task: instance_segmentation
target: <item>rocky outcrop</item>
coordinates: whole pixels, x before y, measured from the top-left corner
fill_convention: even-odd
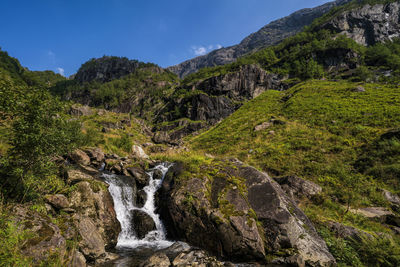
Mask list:
[[[274,180],[278,182],[283,190],[285,191],[287,195],[293,197],[293,199],[298,199],[307,198],[311,199],[314,196],[321,193],[322,191],[322,187],[310,181],[308,181],[296,176],[285,176],[287,177],[274,178]]]
[[[280,186],[266,174],[258,171],[239,162],[220,162],[212,166],[200,166],[200,170],[206,171],[210,168],[217,168],[207,173],[217,173],[212,178],[202,173],[191,173],[191,177],[185,174],[187,180],[181,181],[180,174],[187,172],[183,165],[175,164],[166,175],[160,194],[160,211],[169,232],[170,237],[186,241],[192,245],[198,246],[211,252],[216,255],[238,261],[252,261],[265,262],[266,256],[275,255],[273,263],[280,264],[292,264],[316,266],[329,266],[335,263],[324,242],[318,235],[311,223],[301,210],[297,208],[296,203],[284,193]]]
[[[168,102],[167,106],[159,113],[157,121],[172,121],[184,118],[188,118],[194,121],[204,121],[212,125],[227,117],[240,107],[241,102],[255,98],[263,92],[269,89],[281,90],[286,88],[281,81],[284,78],[274,74],[268,73],[257,65],[245,65],[240,67],[237,71],[209,78],[190,85],[181,89],[194,93],[189,93],[183,97],[173,95]],[[160,140],[165,140],[166,136],[160,133],[152,139],[160,142]]]
[[[233,46],[216,50],[206,55],[195,58],[184,62],[178,65],[167,68],[181,77],[184,77],[191,73],[195,72],[200,69],[206,67],[210,67],[218,65],[222,65],[233,62],[239,57],[262,48],[276,44],[286,38],[294,35],[302,30],[306,26],[311,24],[313,20],[321,16],[326,13],[334,7],[342,5],[350,1],[351,0],[338,0],[313,8],[303,9],[281,19],[272,22],[265,26],[255,33],[252,34],[245,38],[240,44]]]
[[[130,60],[124,57],[118,57],[104,56],[101,58],[93,59],[83,64],[75,75],[74,80],[82,84],[86,82],[96,81],[103,82],[107,82],[116,79],[120,78],[133,72],[141,66],[140,62],[136,60]]]
[[[344,34],[358,43],[364,45],[373,45],[379,42],[383,42],[400,36],[400,2],[392,2],[394,3],[385,4],[365,5],[342,13],[332,19],[318,28],[323,29],[327,29],[340,34]]]

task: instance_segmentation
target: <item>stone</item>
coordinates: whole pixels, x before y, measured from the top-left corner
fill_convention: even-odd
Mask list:
[[[132,156],[139,159],[149,159],[149,157],[144,151],[142,147],[138,145],[133,145],[132,148]]]
[[[90,159],[88,155],[83,151],[79,149],[75,149],[70,155],[71,160],[76,163],[79,164],[86,165],[90,165]]]
[[[150,177],[148,175],[142,168],[138,167],[128,167],[130,168],[126,168],[126,169],[131,176],[135,179],[138,187],[143,188],[143,187],[148,185]]]
[[[91,176],[79,170],[73,169],[71,169],[67,171],[67,180],[68,184],[75,184],[82,181],[92,181],[94,178]]]
[[[155,169],[153,173],[153,179],[157,180],[161,180],[163,178],[163,174],[161,170],[157,169]]]
[[[80,216],[75,218],[77,228],[82,239],[79,244],[80,251],[84,254],[85,258],[89,259],[90,261],[94,261],[105,254],[105,245],[104,241],[98,231],[95,224],[91,218],[84,216]]]
[[[72,253],[72,254],[71,258],[68,264],[68,267],[85,267],[87,266],[85,257],[84,256],[82,253],[76,250]]]
[[[101,257],[97,258],[96,259],[95,263],[100,266],[107,263],[112,262],[118,259],[120,256],[117,254],[109,252],[105,252]]]
[[[99,148],[88,148],[90,149],[86,149],[85,151],[92,161],[95,161],[99,163],[103,161],[105,159],[105,155],[103,151]]]
[[[85,105],[83,106],[76,104],[75,104],[71,106],[69,113],[74,116],[89,116],[93,114],[94,113],[92,109],[88,106]]]
[[[314,196],[321,193],[322,191],[322,187],[310,181],[308,181],[296,176],[285,176],[287,177],[274,178],[274,180],[278,182],[278,184],[280,184],[282,189],[290,196],[294,196],[295,198],[300,199],[305,197],[310,199]]]
[[[394,194],[389,191],[385,190],[382,190],[382,193],[385,199],[389,202],[394,206],[398,208],[399,206],[400,208],[400,197],[398,195]]]
[[[358,87],[354,88],[354,92],[365,92],[366,91],[364,87],[362,86],[356,86]]]
[[[61,194],[57,194],[55,195],[46,195],[45,197],[45,201],[57,209],[64,209],[69,207],[69,202],[67,198],[63,195]]]
[[[136,207],[141,208],[144,206],[147,200],[147,194],[144,190],[140,190],[137,192],[136,199]]]
[[[180,267],[193,266],[209,267],[213,267],[224,266],[224,263],[220,262],[214,257],[212,257],[208,256],[206,252],[201,250],[192,250],[194,251],[180,253],[172,262],[172,266]]]
[[[169,259],[173,261],[180,253],[184,252],[188,252],[192,250],[192,247],[188,244],[184,242],[180,241],[176,241],[178,242],[175,242],[170,246],[167,248],[161,250],[160,252],[161,252],[167,255]]]
[[[25,240],[21,251],[24,256],[31,257],[34,263],[39,264],[51,256],[51,252],[57,250],[61,260],[66,253],[66,241],[62,234],[62,233],[58,226],[51,222],[51,219],[47,216],[31,210],[28,206],[17,205],[12,208],[12,212],[15,222],[15,226],[22,230],[28,231],[33,234]]]
[[[352,212],[362,215],[368,218],[372,218],[384,220],[389,215],[393,215],[393,212],[383,207],[369,207],[365,208],[362,208],[354,210],[355,209],[351,209]]]
[[[372,238],[374,237],[370,234],[366,232],[357,229],[353,227],[342,224],[338,222],[329,221],[327,224],[330,227],[332,231],[336,233],[337,236],[345,239],[350,241],[354,241],[362,242],[365,237]]]
[[[105,183],[97,180],[92,182],[84,181],[80,182],[75,185],[74,189],[70,194],[69,200],[71,208],[75,210],[74,218],[77,220],[81,220],[81,218],[90,218],[94,224],[94,228],[97,233],[96,235],[102,239],[103,247],[107,249],[114,248],[117,243],[118,236],[121,229],[120,224],[115,213],[113,200],[108,190],[108,185]],[[87,225],[90,224],[84,219],[83,223]],[[83,222],[79,222],[79,224]]]
[[[188,174],[183,165],[176,163],[169,169],[159,192],[158,201],[160,215],[167,229],[169,238],[184,241],[230,261],[267,263],[265,251],[272,255],[277,254],[282,262],[299,262],[314,266],[329,266],[335,264],[335,260],[329,251],[325,243],[318,235],[313,225],[292,199],[288,197],[278,184],[265,174],[236,160],[219,162],[218,167],[225,166],[218,173],[218,177],[214,177],[212,183],[204,178],[197,178],[195,173],[183,183],[175,183],[182,173]],[[284,257],[279,256],[280,251],[294,249],[295,254]],[[233,177],[238,181],[242,181],[241,186],[234,186],[228,181]],[[246,193],[241,192],[242,188],[246,188]]]
[[[271,125],[271,123],[267,122],[263,122],[265,123],[260,124],[256,126],[255,125],[254,131],[262,131],[270,127]]]
[[[156,226],[154,220],[145,212],[141,210],[133,210],[131,211],[132,217],[132,224],[135,231],[136,235],[139,239],[143,239],[148,233],[154,230],[156,230]]]
[[[168,257],[163,253],[156,253],[150,257],[144,262],[139,266],[141,267],[168,267],[172,264],[171,263]]]

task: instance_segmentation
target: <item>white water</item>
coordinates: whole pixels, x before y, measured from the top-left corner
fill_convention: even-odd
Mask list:
[[[121,231],[118,238],[117,248],[127,248],[150,247],[160,249],[168,247],[174,243],[166,240],[166,234],[165,229],[159,217],[155,212],[156,209],[154,201],[155,193],[160,187],[167,171],[171,164],[165,163],[157,166],[148,172],[149,178],[149,185],[143,188],[147,195],[147,200],[142,208],[134,207],[133,192],[132,188],[121,180],[116,175],[102,174],[109,186],[109,191],[114,201],[114,208],[118,219],[121,225]],[[156,230],[150,232],[142,239],[137,238],[133,229],[131,210],[141,210],[147,213],[154,221],[156,226]],[[160,170],[162,173],[162,179],[153,179],[153,174],[155,170]]]

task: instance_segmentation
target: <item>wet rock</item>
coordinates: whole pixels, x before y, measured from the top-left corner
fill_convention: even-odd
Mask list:
[[[148,185],[150,177],[148,175],[142,168],[138,167],[128,167],[130,168],[126,168],[126,169],[131,176],[134,177],[138,186],[138,187],[142,188]]]
[[[158,169],[155,169],[153,173],[153,179],[158,180],[162,179],[163,175],[162,171]]]
[[[138,208],[142,208],[146,202],[147,200],[147,194],[144,190],[140,190],[137,192],[136,199],[136,205]]]
[[[154,221],[146,212],[139,210],[133,210],[132,213],[132,224],[134,228],[136,234],[139,239],[143,239],[150,231],[156,230],[156,226]]]
[[[112,262],[118,259],[120,256],[117,254],[109,252],[105,252],[101,257],[97,258],[96,259],[95,263],[97,264],[95,265],[100,265],[100,266],[109,262]]]
[[[88,155],[83,151],[79,149],[75,149],[70,155],[71,160],[76,163],[79,164],[86,165],[90,165],[90,159]]]
[[[296,176],[285,176],[287,177],[274,178],[274,180],[280,184],[282,189],[290,196],[292,196],[298,199],[304,198],[305,197],[310,199],[311,198],[316,195],[321,193],[322,192],[322,188],[318,185],[310,181],[308,181]]]
[[[224,264],[223,263],[218,261],[215,257],[212,257],[208,256],[206,252],[201,250],[192,250],[194,251],[180,253],[172,262],[172,266],[180,267],[191,266],[213,267],[224,266]]]
[[[132,148],[132,156],[139,159],[147,159],[150,157],[144,152],[143,148],[137,145],[133,145]]]
[[[47,259],[50,255],[50,251],[58,250],[60,258],[63,258],[66,252],[66,241],[57,225],[53,224],[48,217],[37,212],[30,210],[29,208],[22,205],[18,205],[13,208],[12,213],[15,219],[16,226],[22,230],[28,231],[33,234],[26,240],[22,249],[24,256],[32,257],[33,261],[37,264]]]
[[[69,207],[69,202],[67,198],[63,195],[61,194],[57,194],[55,195],[46,195],[45,197],[45,201],[57,209],[64,209]]]
[[[167,255],[169,259],[173,261],[180,253],[185,252],[185,253],[191,251],[192,249],[192,247],[188,244],[184,242],[180,241],[177,241],[169,247],[162,250],[161,251],[161,252],[166,254]]]
[[[139,266],[142,267],[169,267],[171,263],[170,262],[169,258],[163,253],[156,253],[150,257],[144,262]]]

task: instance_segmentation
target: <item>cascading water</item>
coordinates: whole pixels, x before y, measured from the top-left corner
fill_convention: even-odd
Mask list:
[[[148,172],[149,178],[149,185],[143,188],[143,189],[147,195],[147,199],[143,207],[139,208],[134,205],[133,192],[132,187],[119,178],[115,175],[103,174],[104,179],[109,185],[109,191],[114,201],[114,207],[116,212],[117,218],[121,224],[121,231],[118,238],[117,248],[127,249],[133,249],[141,247],[150,247],[160,249],[165,248],[173,244],[166,239],[166,232],[158,214],[154,213],[156,209],[154,201],[156,191],[159,189],[166,174],[169,168],[173,164],[163,163]],[[157,229],[150,232],[142,239],[138,239],[133,229],[132,220],[132,210],[140,210],[148,214],[153,220]],[[162,179],[154,179],[153,175],[156,170],[160,170],[162,173]]]

